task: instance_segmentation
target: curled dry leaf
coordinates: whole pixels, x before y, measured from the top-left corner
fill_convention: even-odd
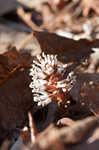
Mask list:
[[[90,2],[87,0],[82,0],[81,3],[83,7],[83,14],[84,16],[88,16],[91,10],[93,10],[98,16],[99,14],[99,1],[97,0],[90,0]]]
[[[94,117],[90,117],[85,119],[84,119],[80,121],[77,121],[74,123],[69,127],[64,127],[60,129],[55,128],[57,127],[51,126],[48,128],[43,132],[37,136],[37,139],[35,145],[33,147],[34,149],[37,148],[37,150],[41,150],[39,149],[46,150],[51,150],[49,149],[54,150],[57,146],[58,144],[59,146],[59,148],[63,150],[64,149],[68,149],[68,145],[69,147],[70,148],[75,149],[75,148],[79,142],[81,147],[82,143],[85,147],[82,147],[87,150],[87,148],[88,144],[84,145],[83,142],[86,143],[86,139],[88,139],[91,135],[89,134],[95,130],[93,129],[96,129],[98,127],[99,123],[99,118]],[[73,144],[76,144],[74,145],[73,146],[72,148],[72,143]],[[98,144],[97,147],[99,144],[99,142]]]

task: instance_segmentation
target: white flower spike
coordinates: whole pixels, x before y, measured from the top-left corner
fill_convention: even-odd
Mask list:
[[[33,61],[32,67],[30,70],[30,74],[28,75],[32,76],[32,81],[29,86],[31,89],[32,87],[33,98],[34,102],[38,103],[38,106],[44,106],[49,104],[53,100],[54,100],[60,103],[64,103],[67,104],[66,99],[76,80],[76,76],[74,76],[73,72],[70,72],[65,80],[63,77],[63,76],[66,70],[67,64],[58,64],[57,55],[51,55],[42,53],[41,55],[37,55],[36,58],[37,59]]]

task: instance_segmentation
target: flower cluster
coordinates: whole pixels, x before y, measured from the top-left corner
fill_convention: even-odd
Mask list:
[[[69,101],[66,101],[67,96],[69,92],[73,86],[75,82],[75,77],[72,72],[69,73],[66,79],[63,78],[64,74],[66,70],[67,64],[59,64],[57,59],[57,55],[51,55],[42,53],[41,55],[37,55],[36,58],[36,60],[33,60],[32,68],[30,70],[30,74],[28,75],[32,76],[32,81],[29,86],[31,89],[32,87],[33,98],[34,102],[37,102],[38,104],[38,106],[44,106],[49,104],[53,100],[60,102],[58,103],[63,103],[65,101],[67,103],[69,103]]]

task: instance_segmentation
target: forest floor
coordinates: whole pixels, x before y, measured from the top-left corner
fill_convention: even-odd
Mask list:
[[[0,121],[0,150],[42,150],[98,150],[99,148],[99,72],[99,1],[97,0],[75,0],[4,0],[0,2]],[[65,98],[62,92],[53,85],[49,86],[50,95],[51,93],[56,88],[58,94],[54,95],[55,101],[52,99],[50,104],[42,107],[37,105],[38,100],[34,102],[35,93],[33,96],[32,90],[29,86],[31,82],[37,86],[29,74],[30,73],[30,69],[38,58],[42,58],[52,59],[57,54],[57,63],[63,65],[67,64],[66,71],[64,68],[64,78],[68,78],[69,73],[73,71],[75,78],[75,82],[72,86],[73,78],[68,80],[66,89]],[[55,80],[47,75],[46,80],[51,82]],[[34,66],[40,69],[40,65],[36,64]],[[34,76],[39,75],[38,71],[36,75],[33,73]],[[57,76],[54,71],[53,76]],[[41,98],[39,94],[38,99]],[[43,66],[41,71],[43,72]],[[56,78],[55,82],[58,82]],[[49,89],[45,89],[46,92]]]

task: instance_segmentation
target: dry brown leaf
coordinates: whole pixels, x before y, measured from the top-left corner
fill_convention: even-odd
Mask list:
[[[81,103],[82,106],[86,106],[88,107],[97,113],[99,112],[99,74],[81,73],[83,74],[79,73],[77,76],[77,81],[71,93],[72,98],[76,101]]]
[[[0,55],[0,59],[1,57],[0,62],[0,83],[1,83],[6,80],[18,70],[24,68],[28,68],[29,66],[30,61],[27,61],[30,59],[30,55],[28,54],[20,55],[19,52],[18,53],[15,47],[11,48],[9,48],[9,52],[5,52],[4,54]]]
[[[90,109],[91,110],[94,112],[96,112],[96,114],[99,114],[99,82],[98,80],[96,84],[95,85],[94,81],[89,81],[91,82],[87,83],[86,82],[82,85],[81,90],[82,101],[85,105],[86,103]]]
[[[0,56],[2,58],[0,62],[0,109],[0,124],[1,128],[0,129],[7,130],[15,128],[22,127],[28,119],[27,113],[31,108],[33,112],[33,104],[31,91],[29,88],[30,81],[29,74],[28,76],[31,61],[31,57],[30,54],[26,53],[25,54],[21,54],[14,48],[13,48],[9,51],[1,55]],[[2,134],[1,135],[2,137]]]
[[[69,149],[76,150],[74,149],[78,146],[77,145],[79,146],[78,142],[82,148],[82,144],[84,146],[83,149],[87,150],[88,143],[86,143],[86,139],[92,136],[89,134],[95,130],[98,126],[99,122],[98,123],[99,119],[99,118],[94,117],[91,117],[84,119],[80,121],[75,122],[74,124],[69,127],[65,127],[60,129],[58,129],[53,126],[51,126],[48,128],[43,132],[37,136],[36,142],[34,146],[33,145],[34,150],[36,148],[38,150],[42,149],[43,150],[55,150],[56,148],[59,149],[63,150],[64,149]],[[99,143],[98,142],[97,149],[99,145]],[[84,145],[83,142],[87,144]],[[72,144],[76,144],[74,145],[72,147]],[[90,144],[89,146],[91,146]]]
[[[81,5],[82,3],[83,9],[83,14],[84,16],[88,16],[91,10],[93,10],[98,16],[99,14],[99,1],[97,0],[89,0],[91,1],[86,0],[82,0]]]
[[[92,42],[85,39],[80,39],[82,40],[75,41],[71,39],[65,38],[57,35],[53,33],[45,32],[41,32],[33,31],[33,34],[37,39],[40,45],[42,51],[46,52],[44,53],[53,54],[57,54],[57,55],[62,57],[65,62],[70,61],[79,61],[79,62],[83,59],[88,57],[92,52],[91,48],[95,46],[99,47],[99,40],[95,41],[92,41]]]

